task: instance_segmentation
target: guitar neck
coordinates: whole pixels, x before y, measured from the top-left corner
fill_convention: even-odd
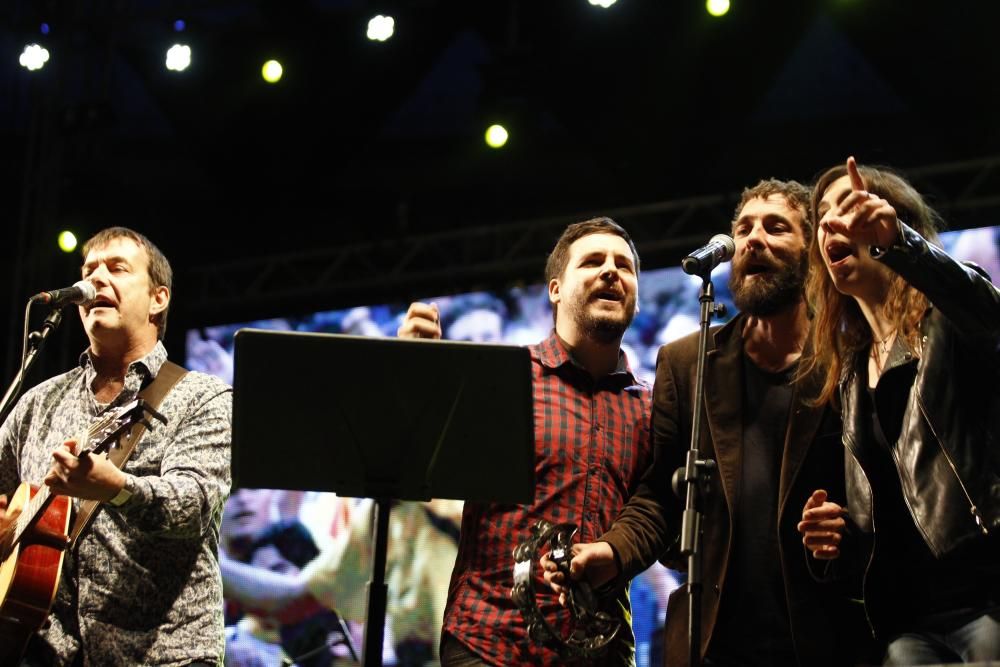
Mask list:
[[[17,545],[23,537],[24,533],[31,529],[43,515],[56,496],[43,482],[37,486],[37,490],[27,503],[18,519],[11,545]],[[86,433],[78,439],[84,449],[79,456],[87,456],[90,450],[86,448],[91,444],[92,437],[117,419],[113,416],[107,416],[98,423],[90,426]]]
[[[105,453],[134,424],[143,420],[144,412],[149,412],[152,416],[165,423],[167,419],[150,409],[141,399],[137,399],[104,415],[96,424],[91,425],[86,434],[77,440],[79,457]],[[20,543],[25,533],[33,528],[56,497],[43,482],[26,503],[12,531],[5,532],[3,538],[5,548],[11,548]],[[6,543],[8,535],[12,541]]]
[[[26,505],[18,518],[11,542],[9,546],[13,547],[19,543],[25,532],[31,529],[34,525],[39,520],[56,496],[52,494],[48,486],[41,484],[38,488],[34,495]]]

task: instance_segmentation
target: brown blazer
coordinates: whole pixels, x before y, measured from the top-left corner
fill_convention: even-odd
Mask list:
[[[778,512],[779,549],[793,638],[800,665],[837,667],[854,663],[851,645],[862,644],[871,637],[865,630],[860,604],[850,603],[841,586],[818,583],[807,571],[807,557],[796,528],[804,503],[814,489],[825,488],[834,502],[844,502],[844,470],[839,419],[827,408],[808,407],[803,400],[819,387],[814,377],[796,384],[780,474]],[[651,429],[655,462],[609,532],[599,539],[610,543],[621,563],[623,580],[627,581],[658,559],[677,569],[686,570],[686,560],[677,551],[684,503],[671,490],[671,476],[683,464],[690,444],[698,333],[661,347],[657,362]],[[723,327],[713,328],[705,366],[705,401],[699,447],[702,458],[712,458],[717,462],[704,503],[702,551],[703,592],[702,603],[702,656],[711,638],[721,598],[725,593],[726,572],[732,548],[732,498],[737,498],[742,466],[742,408],[743,390],[742,329],[746,318],[742,314]],[[669,599],[665,632],[665,659],[670,667],[688,665],[687,588],[682,585]]]

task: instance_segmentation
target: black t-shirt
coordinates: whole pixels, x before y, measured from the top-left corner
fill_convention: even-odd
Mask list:
[[[786,596],[779,555],[777,519],[780,473],[792,396],[792,381],[795,365],[779,373],[765,372],[744,355],[743,426],[741,473],[733,510],[733,547],[723,588],[718,617],[706,658],[715,664],[749,666],[792,665],[796,662],[789,624]]]

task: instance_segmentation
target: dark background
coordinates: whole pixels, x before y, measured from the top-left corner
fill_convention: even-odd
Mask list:
[[[891,164],[906,172],[957,228],[996,224],[1000,203],[1000,12],[996,0],[736,0],[726,17],[710,18],[701,0],[622,0],[606,11],[579,0],[244,1],[168,2],[6,0],[0,7],[0,209],[7,317],[5,367],[11,375],[19,352],[24,303],[32,293],[74,282],[80,257],[62,255],[54,246],[58,230],[72,228],[82,240],[103,227],[122,224],[147,234],[172,261],[177,277],[167,347],[180,356],[185,328],[211,324],[539,281],[545,254],[566,222],[610,213],[635,235],[646,267],[670,266],[717,231],[726,231],[739,189],[764,177],[809,179],[852,153],[862,162]],[[40,376],[62,369],[86,344],[75,320],[58,333]],[[30,73],[16,63],[26,42],[43,43],[53,56],[43,71]],[[366,40],[366,23],[375,12],[394,15],[397,34],[385,44]],[[193,64],[182,74],[164,69],[164,51],[176,41],[193,47]],[[498,120],[512,133],[508,146],[498,152],[484,145],[483,130]],[[272,56],[284,64],[285,76],[276,86],[262,82],[260,65]],[[184,33],[173,32],[176,18],[187,22]]]

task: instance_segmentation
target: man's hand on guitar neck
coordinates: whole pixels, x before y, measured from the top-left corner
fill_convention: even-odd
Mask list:
[[[76,453],[78,446],[76,440],[66,440],[62,446],[53,451],[53,464],[44,481],[53,493],[91,500],[106,501],[116,496],[125,487],[126,475],[106,458],[105,454],[93,454],[77,457]]]

